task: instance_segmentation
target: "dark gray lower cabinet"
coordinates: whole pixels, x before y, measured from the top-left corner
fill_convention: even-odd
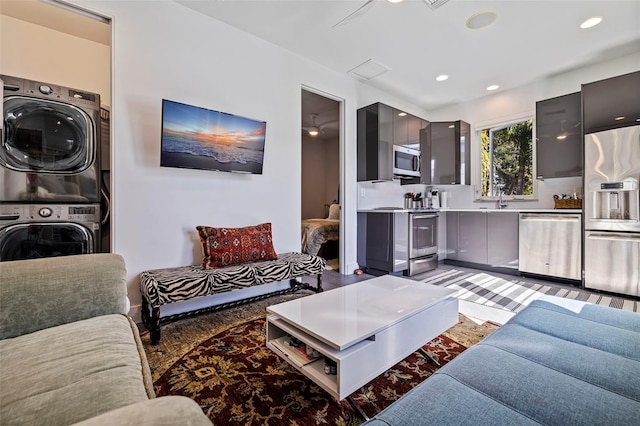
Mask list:
[[[378,271],[389,272],[400,272],[408,269],[408,212],[359,212],[358,217],[358,262],[361,267],[365,267],[369,273],[371,269]]]
[[[518,272],[518,212],[460,212],[447,212],[447,258],[446,263],[479,268],[515,274]]]
[[[519,216],[517,212],[491,212],[487,214],[487,264],[496,268],[506,268],[518,271],[519,255],[519,224],[518,220]]]
[[[482,264],[487,264],[487,214],[483,212],[459,212],[458,231],[458,247],[459,249],[458,260],[463,261]]]

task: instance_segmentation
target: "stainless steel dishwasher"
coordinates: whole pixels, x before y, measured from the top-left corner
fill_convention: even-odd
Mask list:
[[[581,246],[581,224],[582,216],[578,213],[519,213],[519,272],[582,281]]]

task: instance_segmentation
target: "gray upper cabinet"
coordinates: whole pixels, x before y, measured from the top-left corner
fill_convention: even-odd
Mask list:
[[[377,103],[357,110],[357,181],[393,180],[393,109],[381,103]]]
[[[420,118],[383,104],[377,103],[357,110],[357,181],[379,181],[390,180],[394,179],[393,168],[393,146],[398,145],[419,150],[421,146],[421,130],[426,126],[428,122]],[[403,183],[419,183],[419,179],[417,178],[403,179]]]
[[[582,85],[582,104],[584,133],[592,133],[637,124],[640,119],[640,71]]]
[[[451,122],[430,122],[421,132],[421,183],[431,185],[470,184],[470,125],[462,121],[455,121]]]
[[[537,179],[577,176],[582,176],[583,165],[582,160],[581,92],[570,94],[542,101],[536,102],[536,142],[537,158],[536,163]]]
[[[397,109],[393,109],[393,141],[394,145],[400,145],[419,150],[420,148],[420,131],[425,121],[420,118]]]

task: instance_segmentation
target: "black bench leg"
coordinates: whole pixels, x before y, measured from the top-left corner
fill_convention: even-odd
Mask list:
[[[152,309],[150,325],[149,329],[152,346],[158,344],[160,340],[160,315],[158,306]]]
[[[321,292],[325,289],[322,288],[322,280],[321,278],[322,274],[318,274],[317,277],[317,287],[315,288],[311,285],[308,284],[301,281],[297,281],[297,279],[290,279],[290,285],[291,289],[295,289],[302,288],[307,289],[313,291],[317,293]]]
[[[160,327],[159,308],[151,308],[146,298],[143,295],[142,300],[142,319],[143,323],[148,329],[150,334],[151,342],[154,345],[158,343],[160,339]]]

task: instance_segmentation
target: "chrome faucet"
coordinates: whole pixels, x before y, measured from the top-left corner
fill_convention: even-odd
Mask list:
[[[499,191],[498,204],[498,208],[501,209],[505,208],[509,205],[508,204],[503,198],[504,192],[501,186],[498,191]]]

